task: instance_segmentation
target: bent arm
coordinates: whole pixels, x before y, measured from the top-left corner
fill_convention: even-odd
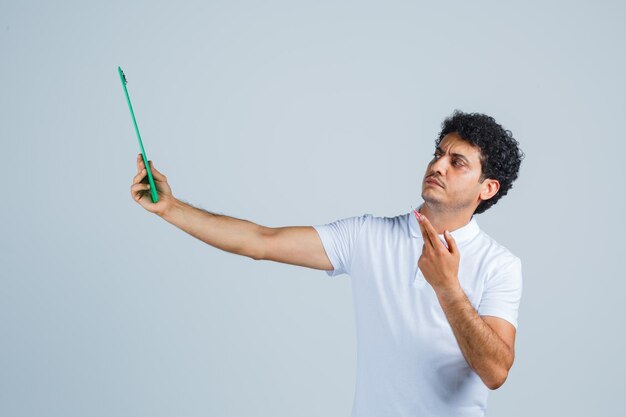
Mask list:
[[[509,371],[513,364],[514,360],[515,327],[511,324],[500,318],[488,316],[479,316],[463,291],[460,287],[454,291],[437,293],[438,299],[450,324],[456,339],[463,354],[470,367],[476,372],[489,389],[494,390],[500,387],[506,381]]]

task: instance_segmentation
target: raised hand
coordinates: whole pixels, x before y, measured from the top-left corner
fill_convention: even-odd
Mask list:
[[[157,202],[153,204],[150,194],[150,185],[148,182],[147,172],[141,154],[137,155],[137,173],[133,180],[130,189],[132,198],[146,210],[155,214],[162,215],[173,206],[175,199],[167,180],[166,176],[155,168],[151,160],[148,161],[157,190],[158,198]]]

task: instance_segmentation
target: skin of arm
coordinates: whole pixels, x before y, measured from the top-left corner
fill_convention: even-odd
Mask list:
[[[446,230],[444,234],[448,247],[440,240],[435,230],[426,217],[416,212],[424,240],[424,246],[418,264],[426,280],[432,285],[461,350],[470,367],[477,373],[488,388],[495,390],[505,382],[514,360],[514,349],[515,327],[506,320],[491,316],[479,316],[465,294],[458,280],[458,271],[460,254],[454,238]]]
[[[194,237],[210,245],[222,250],[257,260],[262,258],[263,243],[262,238],[265,227],[250,221],[213,213],[194,207],[182,201],[175,199],[170,209],[160,214],[160,217]]]
[[[154,167],[152,160],[148,161],[152,172],[159,199],[155,204],[151,200],[147,175],[141,152],[137,157],[137,172],[130,188],[132,198],[146,210],[155,214],[194,237],[210,245],[227,252],[249,257],[255,260],[267,260],[323,270],[332,270],[333,266],[327,255],[320,237],[312,226],[293,226],[273,228],[259,225],[250,221],[213,213],[195,207],[174,197],[166,176]]]
[[[273,228],[260,225],[250,221],[208,212],[194,207],[175,198],[170,208],[159,215],[165,220],[198,239],[221,250],[249,257],[255,260],[266,260],[323,270],[332,270],[333,266],[328,257],[318,234],[312,226],[293,226]]]
[[[514,360],[514,352],[513,343],[515,335],[515,327],[505,320],[491,316],[479,316],[460,286],[456,289],[436,291],[438,299],[451,326],[456,339],[466,360],[472,369],[478,374],[489,389],[494,390],[504,384]],[[502,336],[509,340],[509,344],[505,343]]]
[[[262,257],[264,237],[271,229],[254,223],[250,221],[213,213],[195,207],[174,197],[166,176],[155,167],[151,160],[149,162],[159,198],[157,203],[153,203],[149,196],[149,185],[144,162],[141,153],[137,155],[137,173],[131,186],[131,195],[135,201],[148,211],[155,214],[194,237],[221,250],[258,260]]]

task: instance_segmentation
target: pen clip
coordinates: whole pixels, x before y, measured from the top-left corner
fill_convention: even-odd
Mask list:
[[[123,70],[120,69],[122,75],[123,81],[124,79],[124,84],[127,84],[128,83],[124,73]]]

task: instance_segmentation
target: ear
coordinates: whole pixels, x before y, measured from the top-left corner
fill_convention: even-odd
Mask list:
[[[499,191],[500,185],[498,180],[488,178],[483,181],[481,188],[480,199],[483,200],[488,200],[491,198]]]

